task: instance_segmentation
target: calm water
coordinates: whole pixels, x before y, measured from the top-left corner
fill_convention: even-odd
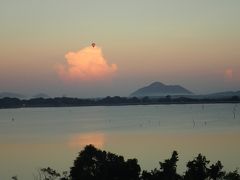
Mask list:
[[[59,171],[68,170],[76,157],[78,152],[87,144],[93,144],[98,147],[124,156],[126,158],[138,158],[140,166],[144,169],[152,169],[159,166],[158,162],[170,157],[173,150],[178,150],[180,160],[178,164],[178,171],[183,173],[187,161],[193,159],[199,152],[205,155],[212,161],[221,160],[226,170],[233,170],[237,167],[240,167],[240,145],[239,141],[240,137],[240,105],[230,104],[215,104],[211,105],[166,105],[99,107],[53,108],[37,108],[15,109],[0,110],[0,179],[8,180],[14,175],[18,175],[19,179],[29,180],[33,178],[39,168],[49,166]],[[235,109],[235,118],[232,110]]]

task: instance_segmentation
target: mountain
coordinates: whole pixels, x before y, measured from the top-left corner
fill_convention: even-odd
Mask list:
[[[0,94],[0,98],[8,97],[11,98],[17,98],[21,99],[25,98],[25,96],[21,94],[9,92],[1,92]]]
[[[179,85],[166,85],[160,82],[153,82],[153,83],[145,87],[141,88],[137,90],[131,94],[129,95],[132,96],[140,97],[147,96],[158,96],[175,95],[192,95],[193,93],[185,88]]]
[[[34,94],[33,98],[49,98],[49,96],[48,95],[43,93],[40,93],[35,95]]]

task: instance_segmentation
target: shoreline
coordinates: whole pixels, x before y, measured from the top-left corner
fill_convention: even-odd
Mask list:
[[[4,98],[0,99],[0,109],[7,109],[30,108],[45,108],[56,107],[79,107],[102,106],[127,106],[148,105],[173,105],[196,104],[203,104],[201,105],[208,104],[240,104],[240,99],[237,97],[233,97],[214,99],[209,98],[199,99],[189,98],[185,97],[173,98],[166,97],[162,98],[152,98],[146,97],[142,98],[132,97],[123,97],[116,96],[112,97],[108,97],[99,99],[89,99],[71,98],[67,97],[47,98],[48,99],[40,98],[31,99],[25,100],[27,99],[9,98]]]

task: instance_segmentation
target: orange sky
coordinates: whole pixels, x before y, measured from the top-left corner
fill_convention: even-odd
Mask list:
[[[100,2],[81,1],[74,1],[70,3],[64,0],[40,2],[33,2],[29,0],[23,0],[19,2],[3,1],[0,8],[0,82],[1,83],[0,92],[5,91],[18,92],[29,95],[42,92],[55,96],[65,95],[87,97],[113,95],[128,95],[138,88],[154,81],[160,81],[167,84],[179,84],[197,93],[206,93],[220,91],[240,89],[240,25],[239,21],[240,1],[229,2],[216,0],[210,1],[205,0],[197,2],[187,0],[183,2],[177,1],[154,1],[150,3],[142,0],[114,2],[109,0],[104,0]],[[89,48],[92,42],[96,42],[96,54],[91,51],[87,53],[91,58],[87,60],[80,55]],[[65,84],[67,79],[75,82]],[[87,68],[82,65],[87,62]],[[84,60],[78,61],[79,58]]]

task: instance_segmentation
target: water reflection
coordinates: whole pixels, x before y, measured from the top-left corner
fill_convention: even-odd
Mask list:
[[[76,134],[72,135],[69,139],[68,144],[70,148],[79,149],[80,149],[86,146],[87,145],[91,144],[98,148],[103,148],[104,144],[105,144],[105,140],[106,138],[104,133],[98,132],[95,132],[91,133],[86,133]]]
[[[15,174],[21,179],[29,180],[33,179],[32,175],[38,167],[52,167],[60,171],[68,170],[71,166],[78,153],[82,150],[85,145],[92,144],[98,148],[118,154],[122,155],[126,158],[137,158],[142,168],[149,170],[159,166],[159,161],[169,158],[173,150],[179,151],[179,160],[178,169],[182,173],[185,169],[187,161],[192,159],[199,153],[206,155],[211,162],[222,161],[225,170],[232,170],[239,166],[240,159],[239,155],[240,149],[239,138],[240,140],[240,108],[233,104],[210,104],[208,105],[167,105],[141,106],[99,107],[84,107],[68,108],[29,108],[4,110],[0,110],[0,179],[8,179]]]

